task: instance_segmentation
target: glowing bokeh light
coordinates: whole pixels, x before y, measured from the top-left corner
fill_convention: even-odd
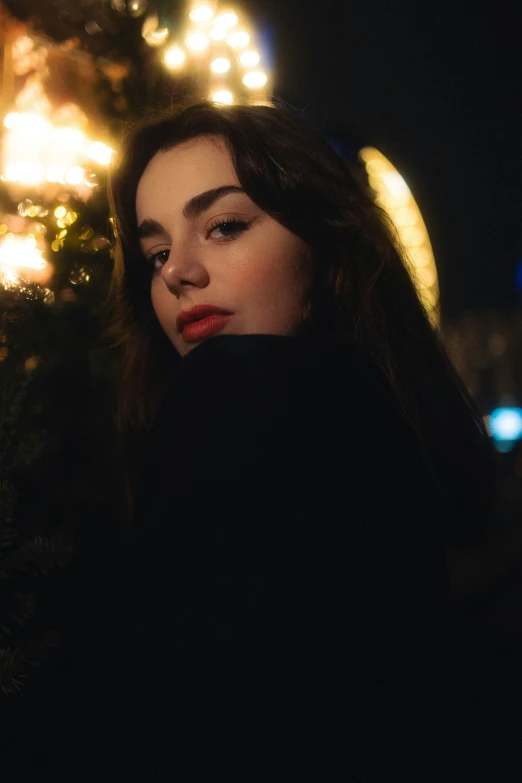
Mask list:
[[[6,290],[19,287],[23,284],[24,279],[44,281],[48,278],[51,270],[37,245],[34,236],[18,236],[8,232],[0,245],[0,282]]]
[[[216,73],[225,73],[230,69],[231,65],[230,61],[226,58],[216,58],[211,64],[211,70]]]
[[[210,32],[210,37],[214,40],[222,40],[226,38],[228,34],[227,28],[221,27],[214,27]]]
[[[499,440],[511,441],[520,439],[522,436],[522,409],[514,407],[501,407],[496,409],[490,414],[489,421],[489,429],[494,439]]]
[[[260,57],[258,53],[254,51],[248,51],[242,53],[239,58],[242,65],[246,67],[255,67],[259,63]]]
[[[238,31],[229,34],[226,40],[230,47],[237,48],[247,45],[250,41],[250,37],[248,33],[242,31]]]
[[[411,274],[422,302],[432,323],[437,327],[440,321],[439,306],[439,293],[437,271],[428,233],[419,209],[405,180],[384,155],[374,148],[367,147],[360,150],[359,155],[365,165],[369,183],[375,194],[376,201],[388,214],[397,230],[400,241],[405,250]]]
[[[233,95],[230,91],[225,89],[221,89],[216,91],[212,93],[211,100],[217,103],[230,104],[233,102]]]
[[[220,15],[216,17],[214,21],[217,27],[229,29],[235,26],[238,22],[238,18],[236,14],[232,12],[227,12]]]
[[[186,40],[186,44],[189,49],[194,52],[201,52],[205,50],[208,46],[209,42],[207,37],[204,33],[200,32],[192,32],[187,36]]]
[[[165,63],[170,67],[178,67],[184,63],[185,59],[185,54],[180,47],[175,45],[169,48],[166,52],[164,58]]]
[[[257,88],[261,87],[266,84],[267,80],[266,73],[258,71],[259,72],[252,72],[245,74],[242,81],[247,87],[252,88]]]
[[[205,22],[210,20],[214,14],[213,9],[209,6],[201,5],[196,7],[190,12],[189,16],[192,21],[201,22]]]
[[[87,153],[90,158],[103,165],[108,165],[111,161],[112,155],[114,151],[109,147],[101,142],[92,142],[88,147]]]

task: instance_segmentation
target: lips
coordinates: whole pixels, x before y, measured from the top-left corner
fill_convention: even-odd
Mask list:
[[[185,327],[195,321],[197,321],[216,315],[232,315],[232,313],[220,307],[208,304],[200,304],[202,305],[197,305],[189,310],[183,311],[179,314],[176,320],[176,325],[179,332],[183,331]]]
[[[185,326],[182,333],[183,339],[188,342],[193,341],[200,340],[222,329],[228,323],[232,316],[226,315],[215,314],[205,318],[194,321]]]

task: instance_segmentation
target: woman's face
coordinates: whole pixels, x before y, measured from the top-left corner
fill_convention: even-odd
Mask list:
[[[205,339],[215,334],[292,334],[300,324],[308,249],[306,243],[260,209],[242,190],[222,137],[207,137],[191,139],[166,152],[158,152],[148,164],[139,182],[136,198],[137,218],[143,254],[153,269],[151,288],[152,305],[164,332],[182,357]],[[181,313],[201,304],[212,305],[232,313],[227,321],[201,322],[202,335],[186,333],[176,319]],[[212,194],[213,189],[228,189]]]

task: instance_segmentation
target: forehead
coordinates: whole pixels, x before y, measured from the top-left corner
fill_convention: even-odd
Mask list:
[[[164,205],[167,198],[171,209],[174,205],[181,209],[184,203],[193,196],[210,189],[229,184],[240,184],[233,166],[230,155],[222,138],[214,137],[201,137],[184,142],[169,150],[158,152],[147,165],[139,181],[136,196],[136,207],[138,220],[150,216],[150,212]]]

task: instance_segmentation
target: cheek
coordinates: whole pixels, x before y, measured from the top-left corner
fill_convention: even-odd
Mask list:
[[[303,260],[307,249],[292,236],[283,235],[266,242],[261,246],[254,247],[236,268],[237,280],[258,292],[265,291],[275,291],[279,296],[288,291],[288,285],[293,292],[298,284],[304,277]]]

